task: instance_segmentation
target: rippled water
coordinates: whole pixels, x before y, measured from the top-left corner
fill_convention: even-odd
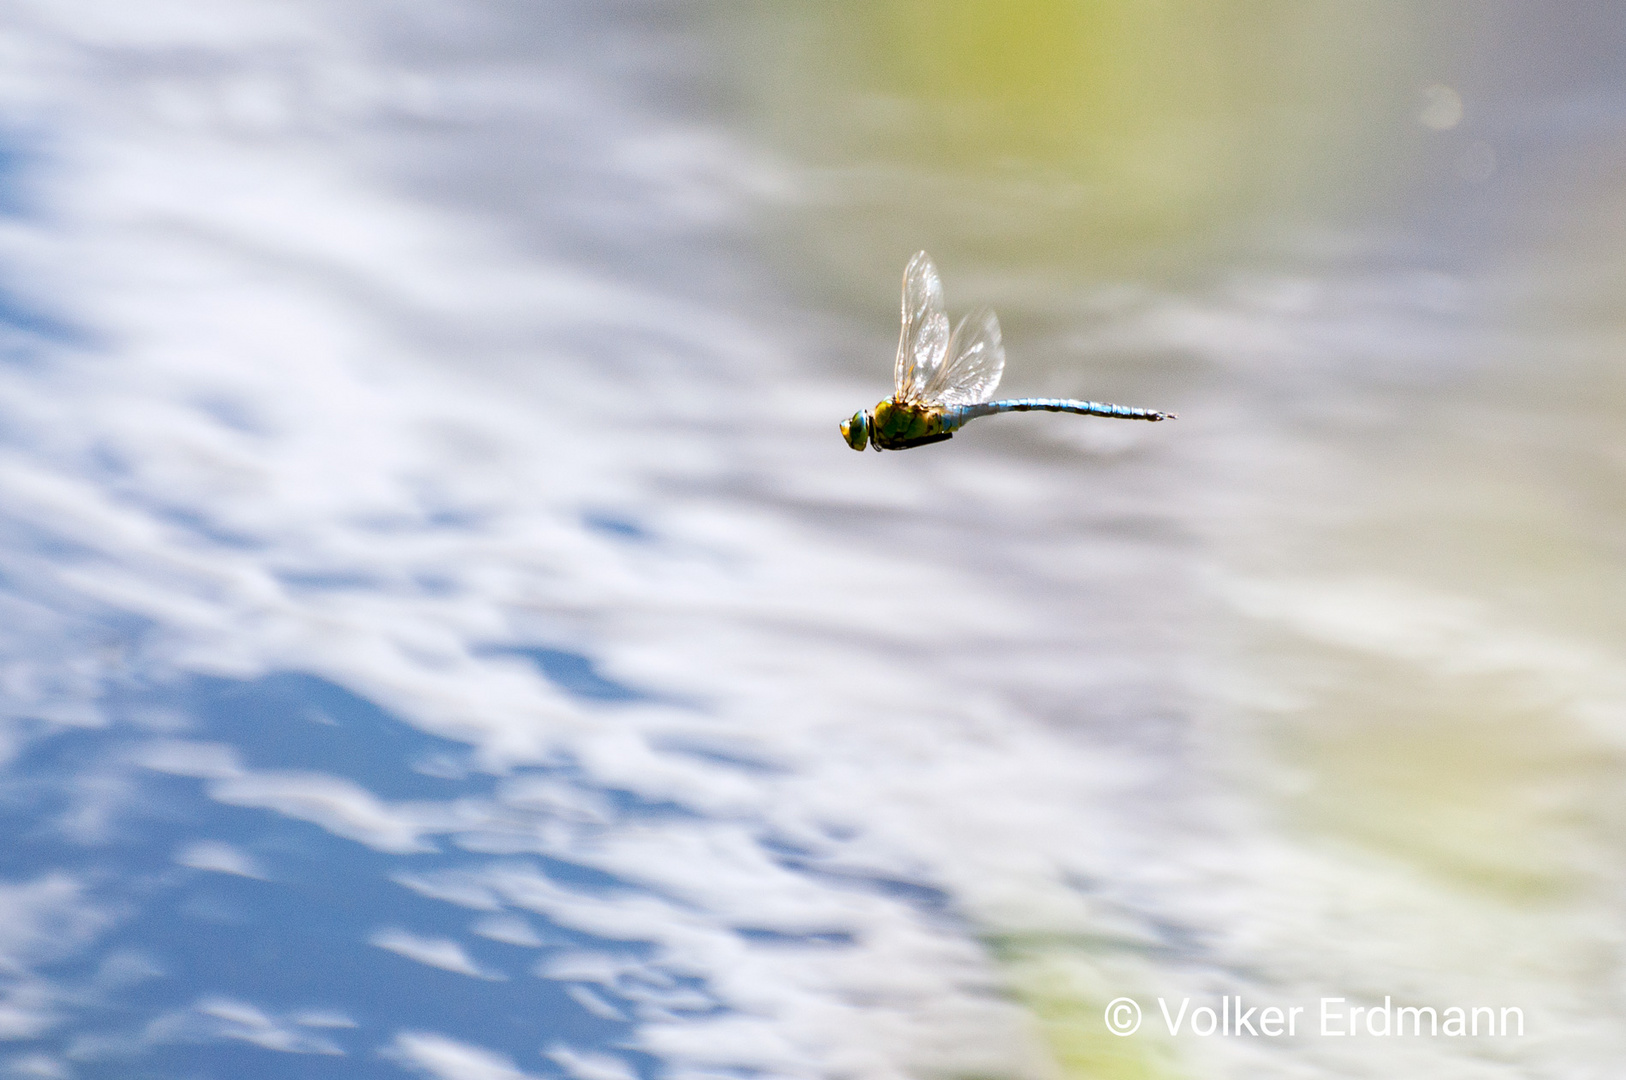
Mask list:
[[[1267,6],[1222,16],[1196,5],[643,5],[54,3],[4,8],[0,92],[0,702],[0,1066],[19,1076],[676,1077],[1606,1076],[1622,1057],[1622,474],[1620,265],[1624,21],[1610,6]],[[952,311],[993,302],[1006,325],[1007,393],[1083,396],[1179,411],[1161,426],[1039,415],[980,420],[947,444],[905,454],[851,454],[834,425],[888,392],[899,271],[917,247],[938,257]],[[1322,1004],[1520,1009],[1523,1035],[1339,1036],[1314,1031]],[[1157,1001],[1227,1012],[1233,1000],[1305,1011],[1293,1036],[1169,1033]],[[1110,1034],[1102,1010],[1120,996],[1143,1007],[1140,1031]]]

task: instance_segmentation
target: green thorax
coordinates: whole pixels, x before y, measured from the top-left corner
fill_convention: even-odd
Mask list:
[[[945,425],[945,412],[941,408],[898,402],[892,398],[879,402],[873,411],[871,439],[880,449],[899,450],[920,444],[924,441],[937,441],[950,435]]]

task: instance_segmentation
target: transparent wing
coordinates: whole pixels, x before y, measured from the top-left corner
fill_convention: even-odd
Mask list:
[[[947,350],[948,361],[941,366],[922,389],[922,400],[929,404],[952,406],[982,403],[990,399],[1000,380],[1005,362],[1000,327],[995,313],[987,307],[977,310],[963,318],[955,329]]]
[[[928,255],[922,250],[909,261],[904,274],[902,298],[902,323],[899,346],[895,363],[895,397],[901,401],[919,401],[925,387],[942,366],[949,342],[949,322],[944,310],[942,286],[936,269]]]

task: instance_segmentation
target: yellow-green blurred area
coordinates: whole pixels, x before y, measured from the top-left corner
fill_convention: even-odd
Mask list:
[[[1613,1054],[1591,1000],[1619,993],[1619,959],[1598,959],[1598,941],[1619,942],[1626,635],[1625,369],[1626,16],[1618,5],[887,0],[873,3],[769,3],[725,19],[742,129],[784,169],[782,199],[761,230],[807,292],[890,333],[903,260],[925,247],[942,267],[950,311],[992,302],[1006,325],[1007,387],[1178,410],[1181,421],[1118,447],[1104,428],[1028,427],[998,446],[1023,463],[1064,462],[1053,505],[1146,490],[1146,515],[1169,514],[1185,574],[1155,583],[1198,596],[1180,664],[1192,665],[1168,802],[1195,806],[1208,783],[1233,820],[1191,823],[1191,851],[1144,851],[1135,865],[1168,877],[1206,936],[1158,950],[1080,936],[1041,909],[1005,911],[978,927],[1063,1076],[1506,1075],[1467,1059],[1525,1050],[1337,1042],[1296,1050],[1319,1064],[1269,1073],[1198,1042],[1125,1042],[1103,1032],[1100,1009],[1117,994],[1211,993],[1224,986],[1314,1002],[1321,993],[1517,1003],[1551,1041],[1553,1074]],[[884,393],[890,356],[880,345],[848,366]],[[1124,626],[1133,616],[1113,607],[1076,616]],[[1070,714],[1087,728],[1097,707],[1085,699]]]
[[[734,50],[752,85],[749,107],[776,147],[793,158],[821,211],[816,241],[833,263],[911,245],[928,246],[946,260],[969,258],[1114,272],[1189,261],[1251,225],[1361,212],[1409,182],[1408,163],[1418,149],[1424,89],[1443,78],[1456,42],[1413,4],[1134,2],[1075,0],[887,0],[871,3],[771,3],[758,7]]]

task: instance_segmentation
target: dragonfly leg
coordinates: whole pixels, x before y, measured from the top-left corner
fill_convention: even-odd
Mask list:
[[[893,449],[903,450],[931,444],[952,438],[952,433],[947,432],[908,441],[894,447]]]

